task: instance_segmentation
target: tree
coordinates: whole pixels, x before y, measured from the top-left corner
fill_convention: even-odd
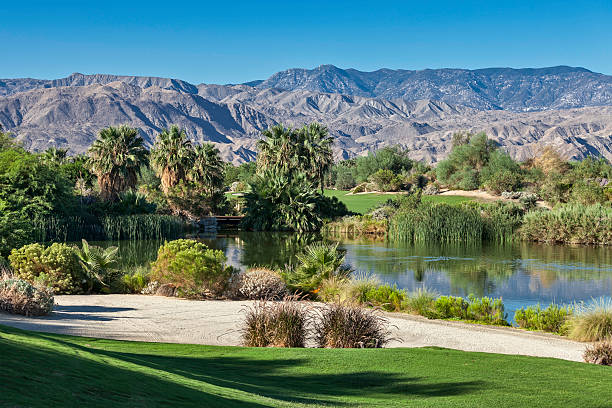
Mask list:
[[[205,192],[211,194],[218,190],[223,188],[224,182],[225,166],[223,160],[221,159],[219,150],[212,143],[206,143],[196,146],[194,156],[194,163],[192,168],[189,173],[190,179],[202,187]]]
[[[281,124],[265,129],[262,133],[263,138],[257,142],[257,147],[259,151],[257,158],[257,168],[260,173],[267,170],[278,171],[285,174],[289,174],[292,170],[296,170],[302,166],[303,143],[300,139],[300,133],[291,128],[288,128]]]
[[[311,179],[317,181],[321,190],[321,194],[324,194],[324,175],[329,172],[333,163],[333,156],[332,152],[333,138],[329,136],[328,128],[315,122],[303,127],[301,131],[303,135],[305,154],[308,161],[304,164],[308,166],[307,170]]]
[[[64,165],[67,161],[67,155],[68,149],[59,149],[55,147],[51,147],[41,154],[41,159],[45,164],[50,165]]]
[[[95,246],[90,246],[86,240],[82,238],[82,249],[76,249],[75,254],[83,271],[87,277],[89,281],[88,293],[91,293],[95,281],[105,286],[112,276],[112,274],[116,269],[118,261],[117,253],[119,247],[114,247],[103,248]]]
[[[124,125],[118,127],[109,127],[101,130],[96,140],[88,151],[89,157],[89,163],[94,173],[98,177],[98,182],[103,199],[114,201],[120,192],[135,187],[140,167],[145,163],[147,154],[142,137],[138,135],[138,130]]]
[[[170,188],[174,187],[181,181],[185,180],[194,163],[195,153],[191,142],[184,131],[173,125],[170,130],[164,129],[157,137],[153,148],[151,151],[151,162],[161,181],[162,190],[167,194]]]

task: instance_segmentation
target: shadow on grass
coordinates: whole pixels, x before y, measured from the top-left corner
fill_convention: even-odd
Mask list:
[[[135,401],[146,400],[159,404],[214,406],[270,406],[242,400],[238,401],[229,397],[239,391],[250,394],[248,398],[256,399],[256,395],[290,403],[347,405],[338,399],[359,399],[362,403],[388,399],[398,401],[405,398],[454,396],[474,392],[483,382],[434,382],[401,374],[377,371],[360,371],[353,369],[318,367],[306,358],[296,358],[294,353],[284,354],[279,350],[227,349],[227,356],[197,356],[189,357],[156,355],[113,351],[91,348],[58,336],[38,333],[22,332],[27,337],[47,344],[47,349],[34,349],[21,343],[10,345],[4,340],[0,340],[2,354],[12,347],[9,353],[19,364],[23,361],[45,360],[47,366],[56,370],[60,367],[73,367],[70,372],[72,388],[77,387],[80,391],[72,392],[72,396],[88,395],[103,399],[106,403],[117,401],[115,396],[133,406]],[[212,395],[207,389],[222,390],[229,396]],[[167,373],[179,376],[173,382]],[[134,346],[125,343],[128,350]],[[91,376],[100,380],[90,381]],[[54,350],[66,350],[69,354]],[[334,364],[332,360],[327,360],[327,364]],[[89,358],[80,357],[87,355],[94,356]],[[47,376],[49,382],[54,378]]]

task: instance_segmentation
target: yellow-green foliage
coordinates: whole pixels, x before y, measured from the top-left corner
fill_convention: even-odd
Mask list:
[[[75,256],[75,249],[65,244],[55,243],[47,247],[37,243],[24,246],[18,249],[13,249],[9,256],[9,260],[14,273],[15,277],[25,280],[31,283],[39,283],[45,286],[51,287],[56,294],[69,294],[80,293],[82,289],[81,285],[83,278],[82,270]]]
[[[324,225],[323,230],[325,232],[334,234],[335,233],[347,234],[355,236],[368,235],[377,235],[384,236],[387,231],[387,220],[384,219],[380,220],[373,219],[369,214],[364,216],[353,216],[345,217],[337,221],[331,222]]]
[[[593,205],[571,204],[557,205],[553,210],[543,210],[530,212],[525,215],[521,232],[525,239],[536,241],[583,244],[602,244],[607,245],[612,244],[612,206],[597,204]]]
[[[231,266],[226,266],[226,257],[222,251],[210,249],[204,244],[195,240],[185,239],[181,239],[167,242],[159,248],[156,261],[152,263],[151,281],[156,281],[162,284],[174,284],[182,296],[193,297],[217,296],[223,293],[234,270]]]
[[[538,330],[566,335],[567,329],[566,323],[572,312],[571,307],[564,307],[554,304],[549,305],[547,308],[543,309],[538,305],[516,310],[514,319],[519,327],[530,330]]]

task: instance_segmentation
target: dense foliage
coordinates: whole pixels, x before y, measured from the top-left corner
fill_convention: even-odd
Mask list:
[[[24,280],[11,278],[5,278],[0,280],[0,311],[28,316],[38,316],[50,314],[54,304],[53,292],[47,288],[40,286],[37,287]]]
[[[159,248],[156,261],[151,266],[151,280],[164,284],[174,285],[178,290],[178,294],[182,296],[199,298],[211,296],[217,296],[223,293],[229,284],[229,279],[234,272],[232,267],[226,265],[226,257],[222,251],[210,249],[204,244],[194,240],[184,239],[167,242]]]

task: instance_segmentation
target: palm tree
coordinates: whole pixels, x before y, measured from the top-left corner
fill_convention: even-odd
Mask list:
[[[151,151],[151,162],[154,168],[161,180],[162,190],[167,194],[170,188],[175,186],[181,181],[185,179],[194,162],[194,151],[191,142],[184,131],[173,125],[170,130],[164,129],[157,137],[153,148]]]
[[[98,180],[102,197],[109,200],[115,200],[120,192],[135,187],[140,166],[146,161],[147,152],[144,146],[144,142],[137,129],[131,128],[125,125],[118,127],[110,127],[103,129],[99,132],[98,137],[88,151],[89,157],[89,163]]]
[[[204,143],[204,144],[196,146],[195,153],[194,164],[189,174],[191,179],[195,182],[202,183],[206,193],[211,193],[221,188],[224,182],[225,164],[221,158],[219,150],[211,143]]]
[[[59,165],[64,164],[67,160],[67,153],[68,149],[59,149],[55,147],[50,147],[41,155],[42,162],[48,165],[52,164]]]
[[[277,170],[283,173],[287,173],[300,163],[300,134],[294,130],[286,127],[281,123],[263,131],[261,135],[265,138],[258,140],[257,146],[259,153],[257,158],[258,172],[269,170]]]
[[[113,271],[114,272],[117,265],[118,259],[117,257],[118,247],[110,247],[105,249],[95,246],[90,246],[84,238],[82,241],[82,248],[76,250],[76,256],[82,268],[89,280],[89,284],[88,293],[92,290],[94,281],[97,281],[106,287],[108,285],[104,282]]]
[[[332,151],[333,139],[329,134],[328,129],[318,123],[314,122],[302,129],[304,142],[304,146],[306,159],[304,164],[308,167],[303,169],[308,173],[311,179],[319,183],[321,190],[321,194],[324,194],[324,176],[330,170],[333,163],[333,155]]]

